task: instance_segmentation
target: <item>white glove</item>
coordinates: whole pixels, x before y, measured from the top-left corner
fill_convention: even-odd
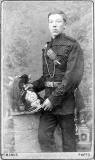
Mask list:
[[[53,107],[49,99],[48,98],[43,102],[42,107],[45,111],[46,110],[50,111],[54,108]]]

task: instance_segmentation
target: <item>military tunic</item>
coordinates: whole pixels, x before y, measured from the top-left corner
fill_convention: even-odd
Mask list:
[[[47,42],[47,46],[42,50],[43,66],[43,74],[40,79],[37,80],[33,82],[33,87],[36,92],[40,92],[41,90],[45,89],[45,99],[48,98],[53,106],[53,107],[52,111],[43,111],[41,115],[40,120],[38,132],[38,138],[41,149],[44,152],[56,152],[57,150],[56,145],[54,139],[54,132],[57,125],[58,123],[60,127],[62,134],[62,151],[67,152],[75,152],[76,150],[76,146],[75,125],[74,116],[75,104],[75,100],[74,93],[76,89],[79,85],[81,81],[83,74],[84,63],[83,58],[83,52],[80,46],[77,41],[69,37],[64,34],[59,34],[55,39],[51,39],[51,41]],[[50,49],[55,55],[55,59],[54,56],[49,56],[50,54]],[[54,85],[49,87],[48,82],[52,84]]]
[[[67,36],[64,34],[60,34],[54,39],[53,39],[49,42],[47,42],[47,47],[46,47],[42,49],[43,53],[42,52],[43,64],[43,76],[39,79],[38,80],[33,82],[34,89],[37,93],[38,92],[44,89],[45,89],[45,99],[48,98],[51,102],[53,106],[53,108],[52,113],[62,115],[66,115],[74,113],[75,105],[74,91],[79,85],[81,81],[83,74],[84,63],[83,58],[83,52],[78,42],[72,38]],[[61,64],[55,64],[55,67],[54,65],[54,61],[47,56],[47,53],[49,49],[52,49],[56,55],[57,59],[60,63]],[[47,87],[46,88],[45,83],[49,81],[50,82],[60,82],[60,84],[56,87]]]

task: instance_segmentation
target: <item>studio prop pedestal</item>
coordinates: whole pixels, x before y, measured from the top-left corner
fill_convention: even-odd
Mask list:
[[[40,118],[40,113],[30,114],[26,113],[28,114],[14,114],[13,116],[14,126],[14,130],[15,146],[15,152],[18,153],[34,153],[34,152],[36,153],[41,152],[40,146],[38,140],[38,130]],[[57,126],[57,128],[54,135],[55,137],[55,142],[58,149],[58,152],[61,152],[62,150],[62,142],[61,137],[60,130]]]
[[[15,115],[13,116],[14,122],[14,128],[15,144],[15,152],[20,153],[26,153],[37,152],[41,152],[40,147],[38,141],[38,132],[39,120],[40,114],[34,114],[36,115],[31,114],[27,115],[29,114],[26,115],[25,114],[21,115]]]

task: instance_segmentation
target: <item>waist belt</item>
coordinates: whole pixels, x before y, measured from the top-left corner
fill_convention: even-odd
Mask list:
[[[46,83],[45,81],[45,86],[48,87],[56,87],[60,84],[62,83],[60,82],[53,82],[47,81]]]

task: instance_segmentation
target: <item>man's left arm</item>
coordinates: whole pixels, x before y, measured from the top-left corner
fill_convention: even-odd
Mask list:
[[[63,101],[64,97],[65,94],[70,92],[73,91],[74,91],[74,89],[78,86],[81,81],[82,78],[84,65],[83,52],[80,46],[77,42],[75,42],[72,47],[72,50],[69,56],[67,64],[67,68],[63,79],[62,78],[62,83],[59,85],[58,86],[52,93],[48,98],[53,106],[61,105],[59,104]]]

